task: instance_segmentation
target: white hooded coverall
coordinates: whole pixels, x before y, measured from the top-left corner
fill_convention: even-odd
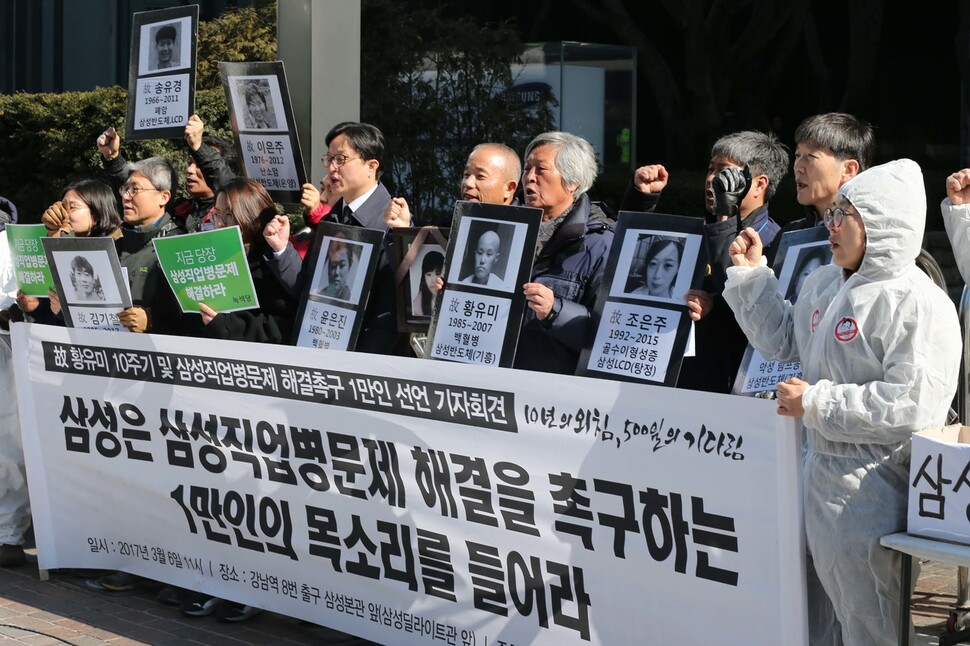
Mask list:
[[[14,375],[13,362],[9,335],[4,333],[0,339],[0,381],[4,385],[0,390],[0,544],[18,545],[23,544],[24,535],[30,523],[30,512]],[[0,309],[8,307],[15,302],[17,287],[7,241],[7,234],[4,229],[0,234]]]
[[[808,387],[802,397],[806,443],[804,458],[805,525],[807,544],[822,591],[809,587],[809,623],[813,646],[843,643],[857,646],[898,643],[897,621],[900,598],[900,554],[879,546],[880,537],[905,529],[911,435],[924,428],[943,425],[957,385],[962,343],[957,315],[951,300],[914,263],[920,251],[925,222],[926,201],[921,171],[914,161],[903,159],[868,169],[842,186],[839,193],[860,213],[866,233],[866,249],[859,269],[846,278],[843,269],[833,264],[819,268],[808,277],[795,306],[782,299],[774,274],[768,267],[730,267],[724,296],[752,344],[767,357],[784,361],[800,360]],[[829,600],[837,621],[824,621]]]
[[[945,197],[941,204],[941,210],[945,227],[951,244],[959,271],[965,283],[970,283],[970,204],[954,205]]]

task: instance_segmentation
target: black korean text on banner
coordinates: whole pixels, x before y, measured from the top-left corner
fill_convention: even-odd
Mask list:
[[[286,204],[299,204],[303,185],[307,181],[296,123],[293,115],[283,62],[234,63],[220,62],[219,68],[237,148],[246,176],[261,183],[276,201]]]
[[[530,280],[541,214],[541,209],[460,201],[456,203],[445,263],[445,288],[438,293],[428,335],[427,356],[431,358],[473,364],[509,367],[513,364],[519,332],[526,305],[521,286]]]
[[[772,268],[779,281],[779,291],[784,298],[794,305],[806,278],[817,268],[831,263],[832,254],[828,240],[828,231],[824,226],[787,232],[782,235]],[[732,390],[733,394],[766,398],[772,397],[778,383],[794,378],[802,378],[800,361],[779,361],[766,359],[761,353],[749,344],[744,353]]]
[[[296,321],[296,346],[340,350],[353,350],[362,327],[368,298],[380,261],[384,233],[378,230],[326,222],[320,222],[313,245],[305,260],[309,286],[308,291],[303,295]]]
[[[703,221],[696,218],[669,215],[621,212],[600,292],[592,316],[591,333],[581,354],[577,374],[675,386],[687,344],[691,326],[684,297],[688,289],[700,287],[707,262],[703,242]]]
[[[319,355],[299,348],[235,342],[100,332],[15,323],[13,332],[28,478],[35,500],[39,566],[118,569],[320,623],[382,643],[530,644],[807,643],[797,468],[801,450],[793,419],[777,416],[771,402],[559,375],[554,388],[532,373],[355,353],[329,353],[321,366]],[[692,600],[711,598],[705,622],[691,622]]]
[[[126,127],[126,139],[182,139],[188,119],[194,112],[199,8],[195,3],[188,6],[133,13]]]

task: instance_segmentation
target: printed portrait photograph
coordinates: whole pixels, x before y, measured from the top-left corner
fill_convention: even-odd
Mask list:
[[[828,240],[820,242],[791,247],[787,250],[779,279],[785,298],[793,304],[796,302],[806,279],[810,274],[820,267],[831,263],[832,254]]]
[[[700,246],[700,236],[661,231],[628,230],[623,242],[615,276],[610,291],[610,296],[625,296],[648,300],[683,304],[685,295],[689,288]]]
[[[274,76],[244,76],[246,77],[232,77],[230,85],[233,89],[233,102],[239,130],[287,130],[278,79]]]
[[[191,17],[186,17],[176,20],[143,25],[140,32],[140,46],[139,75],[161,71],[184,69],[191,66]]]
[[[410,317],[430,317],[432,313],[432,306],[439,290],[436,288],[437,278],[443,278],[445,255],[445,249],[437,244],[423,244],[409,270],[408,278],[410,301]]]
[[[310,294],[355,303],[359,300],[361,290],[358,279],[359,272],[366,270],[370,255],[370,246],[339,237],[328,236],[323,241]]]
[[[60,281],[64,296],[68,304],[121,303],[121,298],[107,255],[101,252],[54,252],[53,256],[58,277]]]
[[[474,218],[462,218],[456,240],[454,267],[450,268],[448,282],[474,286],[511,293],[514,289],[522,257],[525,236],[527,225]]]

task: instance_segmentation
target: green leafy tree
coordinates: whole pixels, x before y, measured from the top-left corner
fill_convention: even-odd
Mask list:
[[[362,6],[362,119],[380,127],[387,141],[388,153],[383,180],[398,194],[405,195],[419,220],[426,224],[451,211],[468,153],[479,142],[501,142],[520,152],[534,135],[552,128],[551,102],[525,106],[515,100],[513,69],[519,63],[524,47],[515,28],[509,23],[484,27],[464,18],[447,18],[438,10],[419,10],[402,15],[399,4],[388,0],[365,0]]]
[[[24,223],[39,222],[44,209],[60,197],[60,192],[65,185],[80,178],[101,176],[101,161],[94,142],[106,128],[113,126],[119,133],[124,133],[127,93],[123,88],[113,87],[84,92],[0,95],[0,138],[7,142],[9,154],[0,156],[0,193],[14,201]],[[196,97],[196,111],[206,123],[207,133],[231,137],[223,91],[219,89],[197,92]],[[122,141],[122,151],[128,159],[140,159],[155,155],[164,155],[183,167],[187,159],[183,140],[153,140]]]
[[[364,0],[362,27],[362,119],[379,126],[386,136],[389,156],[384,179],[398,193],[409,197],[414,211],[427,221],[450,211],[468,152],[478,143],[497,140],[520,152],[533,135],[552,128],[551,106],[546,102],[524,107],[515,100],[513,70],[524,48],[512,24],[483,27],[469,20],[444,17],[440,10],[402,13],[400,3],[389,0]],[[76,178],[100,176],[100,159],[93,142],[110,125],[123,134],[127,92],[117,86],[81,93],[0,95],[0,137],[14,153],[0,157],[0,192],[18,204],[26,222],[38,222],[43,210],[58,197],[62,187]],[[227,136],[231,133],[217,62],[276,60],[276,2],[263,0],[246,9],[231,9],[215,20],[200,23],[196,111],[206,123],[207,133]],[[123,142],[122,152],[129,160],[163,154],[184,165],[186,158],[182,139]]]
[[[112,125],[120,134],[125,131],[127,93],[123,88],[113,87],[84,92],[0,95],[0,137],[15,154],[0,155],[0,193],[16,203],[24,222],[39,222],[43,210],[59,197],[62,187],[79,178],[101,176],[101,163],[94,142],[102,131]],[[218,74],[218,61],[263,61],[276,59],[276,2],[263,0],[246,9],[231,9],[217,19],[200,23],[196,111],[206,123],[206,133],[232,138],[224,94]],[[187,160],[183,140],[154,140],[122,141],[122,152],[128,159],[140,159],[154,155],[164,155],[183,167]]]
[[[214,20],[200,22],[199,30],[197,77],[197,89],[222,89],[218,66],[218,62],[248,62],[273,61],[277,59],[277,36],[276,1],[254,3],[253,7],[241,8],[231,8]]]

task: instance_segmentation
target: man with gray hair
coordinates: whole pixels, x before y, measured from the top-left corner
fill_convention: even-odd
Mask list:
[[[765,248],[770,250],[768,257],[770,263],[777,245],[773,244],[781,227],[768,216],[767,205],[788,170],[789,153],[774,134],[755,131],[741,131],[723,136],[714,143],[705,184],[706,207],[708,224],[705,231],[711,260],[718,265],[716,269],[721,275],[716,277],[718,285],[723,285],[723,270],[731,264],[727,249],[741,230],[750,226],[757,231]]]
[[[729,393],[743,357],[747,340],[722,296],[727,266],[732,266],[728,249],[740,231],[750,226],[759,233],[770,264],[780,240],[780,226],[769,217],[768,203],[788,170],[788,152],[774,134],[754,131],[740,131],[721,137],[713,146],[705,186],[707,221],[704,233],[711,267],[702,290],[689,290],[686,296],[690,317],[695,320],[695,355],[684,359],[678,381],[679,387],[712,392]]]
[[[721,297],[727,268],[732,264],[728,252],[729,246],[741,230],[749,226],[759,232],[770,261],[777,247],[780,228],[768,215],[768,203],[788,170],[788,152],[774,134],[754,131],[739,131],[722,137],[713,144],[708,172],[705,178],[706,215],[705,240],[710,260],[710,270],[702,290],[689,290],[686,296],[689,314],[695,322],[695,357],[685,357],[678,382],[679,387],[712,392],[729,393],[747,343],[731,311]],[[663,166],[652,165],[639,168],[623,202],[623,210],[652,210],[669,178]]]
[[[131,291],[133,306],[122,311],[119,317],[120,322],[134,332],[151,332],[174,333],[178,328],[179,311],[156,256],[152,239],[185,233],[180,225],[167,210],[173,200],[177,172],[172,163],[164,157],[152,157],[128,165],[127,179],[119,189],[123,210],[122,237],[118,239],[117,246],[121,263],[127,270]]]
[[[181,311],[167,282],[156,255],[152,239],[180,234],[185,232],[167,210],[173,200],[176,172],[172,162],[163,157],[151,157],[126,166],[127,178],[118,190],[121,197],[123,212],[122,235],[116,242],[121,264],[127,271],[133,305],[119,313],[119,322],[133,332],[178,333]],[[141,577],[124,572],[115,572],[90,581],[89,585],[112,591],[127,591],[135,588]],[[105,145],[105,133],[98,140],[99,147]]]
[[[536,137],[526,148],[522,182],[525,205],[542,209],[542,216],[531,280],[523,287],[529,309],[523,322],[514,367],[561,374],[574,374],[591,319],[591,314],[613,240],[613,223],[599,207],[591,203],[587,193],[598,174],[598,162],[592,145],[583,138],[565,132],[547,132]]]

